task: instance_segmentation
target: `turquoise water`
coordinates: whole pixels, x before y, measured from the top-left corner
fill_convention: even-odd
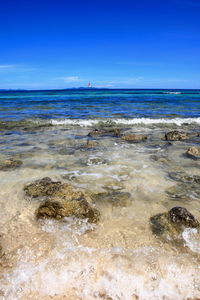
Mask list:
[[[185,207],[200,223],[200,212],[199,205],[200,159],[186,155],[189,148],[200,146],[200,90],[103,90],[85,90],[0,92],[0,262],[0,299],[13,300],[45,300],[49,299],[86,300],[161,300],[165,299],[172,300],[200,299],[200,270],[199,266],[200,250],[200,229],[183,227],[181,233],[175,236],[166,231],[163,236],[157,235],[152,229],[150,220],[155,216],[166,213],[176,206]],[[61,219],[46,219],[38,220],[36,216],[38,209],[45,199],[28,198],[24,191],[25,186],[48,176],[54,181],[69,185],[72,189],[80,190],[87,196],[87,200],[99,211],[100,219],[97,224],[90,224],[86,218],[82,219],[72,216]],[[186,140],[166,141],[165,134],[173,129],[184,133]],[[123,137],[134,134],[147,136],[138,143],[132,143]],[[112,134],[112,125],[119,134]]]
[[[200,116],[200,90],[95,90],[70,90],[48,91],[0,91],[0,121],[16,121],[36,118],[49,120],[60,119],[97,119],[106,118],[110,119],[121,118],[151,118],[155,119],[162,118],[196,118]]]

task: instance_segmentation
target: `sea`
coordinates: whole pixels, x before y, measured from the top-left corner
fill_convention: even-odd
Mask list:
[[[178,235],[171,235],[169,231],[156,233],[152,226],[152,217],[161,214],[165,214],[174,207],[185,207],[200,223],[200,158],[187,155],[187,150],[191,147],[200,147],[200,90],[110,89],[87,89],[48,90],[44,91],[0,91],[0,300],[65,300],[187,300],[200,299],[200,236],[198,228],[183,226]],[[100,213],[100,218],[97,223],[71,216],[58,220],[46,218],[40,220],[36,219],[36,212],[43,200],[27,197],[24,190],[25,185],[49,176],[53,181],[66,183],[87,194],[92,199],[92,203]],[[183,140],[168,141],[165,135],[172,130],[185,133],[189,137]],[[132,142],[122,137],[133,134],[145,135],[147,139],[137,142]],[[21,162],[14,166],[5,165],[9,162]],[[116,127],[120,134],[115,135]]]

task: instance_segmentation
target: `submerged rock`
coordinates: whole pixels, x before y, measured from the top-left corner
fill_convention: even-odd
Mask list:
[[[176,224],[184,225],[185,227],[194,228],[195,228],[199,227],[199,223],[195,218],[186,208],[180,207],[173,207],[168,213],[168,217],[171,223]]]
[[[167,189],[166,192],[172,199],[189,201],[187,200],[191,199],[197,199],[200,197],[200,193],[199,184],[197,183],[192,183],[185,182],[181,183],[178,183],[178,184]]]
[[[69,184],[63,183],[60,181],[52,181],[50,177],[46,177],[40,180],[37,180],[25,186],[24,189],[26,196],[34,198],[40,198],[44,200],[39,207],[36,212],[37,218],[51,218],[60,219],[64,217],[75,216],[79,218],[87,218],[89,222],[97,222],[99,219],[99,213],[97,209],[93,207],[91,198],[86,194],[78,189],[75,188]]]
[[[51,178],[47,177],[46,177],[39,180],[34,181],[33,183],[27,184],[24,188],[24,189],[26,196],[35,198],[39,197],[48,196],[53,196],[58,189],[60,188],[61,184],[61,182],[59,181],[52,181]]]
[[[136,143],[145,141],[147,138],[147,136],[146,135],[138,134],[125,134],[127,135],[123,135],[122,138],[123,140],[131,143]]]
[[[169,175],[170,178],[174,180],[186,183],[200,183],[200,176],[198,175],[189,175],[184,172],[170,172]]]
[[[108,129],[94,129],[93,131],[89,132],[88,136],[94,137],[95,136],[111,136],[116,137],[120,136],[120,129],[118,128],[112,128]]]
[[[153,233],[160,236],[165,235],[171,238],[178,238],[185,228],[199,228],[200,225],[196,218],[185,208],[181,207],[173,207],[169,212],[165,213],[158,214],[150,218],[150,223],[151,229]]]
[[[95,157],[93,158],[89,158],[86,163],[86,165],[90,166],[93,165],[100,165],[107,164],[110,162],[107,160],[99,157]]]
[[[4,161],[1,161],[0,164],[0,170],[5,171],[6,171],[18,168],[22,165],[22,161],[13,159],[8,159]]]
[[[173,165],[173,161],[172,161],[165,155],[151,155],[150,158],[154,161],[160,163],[164,165],[169,166]]]
[[[189,137],[186,133],[178,131],[174,130],[176,131],[172,131],[165,134],[165,139],[168,141],[180,141],[184,140],[189,139]]]
[[[107,191],[109,192],[104,192],[96,194],[95,194],[91,196],[94,201],[101,202],[110,203],[114,206],[127,206],[131,204],[131,195],[129,192],[115,191]]]
[[[46,201],[40,205],[36,212],[36,217],[39,218],[48,218],[61,219],[65,217],[74,216],[81,219],[86,218],[87,218],[89,222],[94,223],[98,222],[99,218],[100,215],[98,210],[93,207],[91,207],[87,201],[83,198],[83,199],[76,200],[78,199],[71,200],[61,199],[57,198],[59,199],[49,200]]]
[[[200,147],[198,147],[192,146],[194,147],[189,147],[187,151],[186,152],[187,155],[193,158],[200,158]]]
[[[91,140],[87,140],[85,147],[88,148],[93,148],[98,146],[100,144],[96,141]]]

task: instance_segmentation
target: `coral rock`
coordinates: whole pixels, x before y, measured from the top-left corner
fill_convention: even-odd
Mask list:
[[[168,141],[179,141],[189,139],[189,137],[186,133],[177,131],[175,130],[176,131],[172,131],[165,134],[165,139]]]
[[[22,165],[22,162],[20,160],[8,159],[7,160],[0,162],[0,170],[5,171],[6,171],[18,168]]]
[[[193,147],[189,147],[187,151],[186,152],[187,155],[192,157],[195,158],[200,158],[200,147],[196,147],[194,145]]]
[[[146,135],[138,134],[126,134],[128,135],[123,135],[122,138],[123,140],[131,143],[136,143],[145,141],[147,138],[147,136]]]

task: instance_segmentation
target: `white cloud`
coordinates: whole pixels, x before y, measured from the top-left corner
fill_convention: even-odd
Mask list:
[[[140,76],[141,77],[134,77],[126,78],[111,80],[106,83],[113,85],[122,84],[135,84],[141,81],[143,81],[144,78]]]
[[[0,64],[0,71],[7,71],[16,73],[31,72],[37,70],[38,70],[38,69],[31,67],[21,64]]]
[[[161,63],[153,61],[120,61],[122,62],[117,62],[117,64],[122,65],[138,66],[145,67],[160,66],[161,64]]]
[[[61,79],[65,82],[67,83],[76,82],[81,82],[85,81],[78,76],[67,76],[66,77],[62,77],[58,78]]]
[[[15,68],[15,65],[0,65],[0,70],[4,70],[13,69]]]

